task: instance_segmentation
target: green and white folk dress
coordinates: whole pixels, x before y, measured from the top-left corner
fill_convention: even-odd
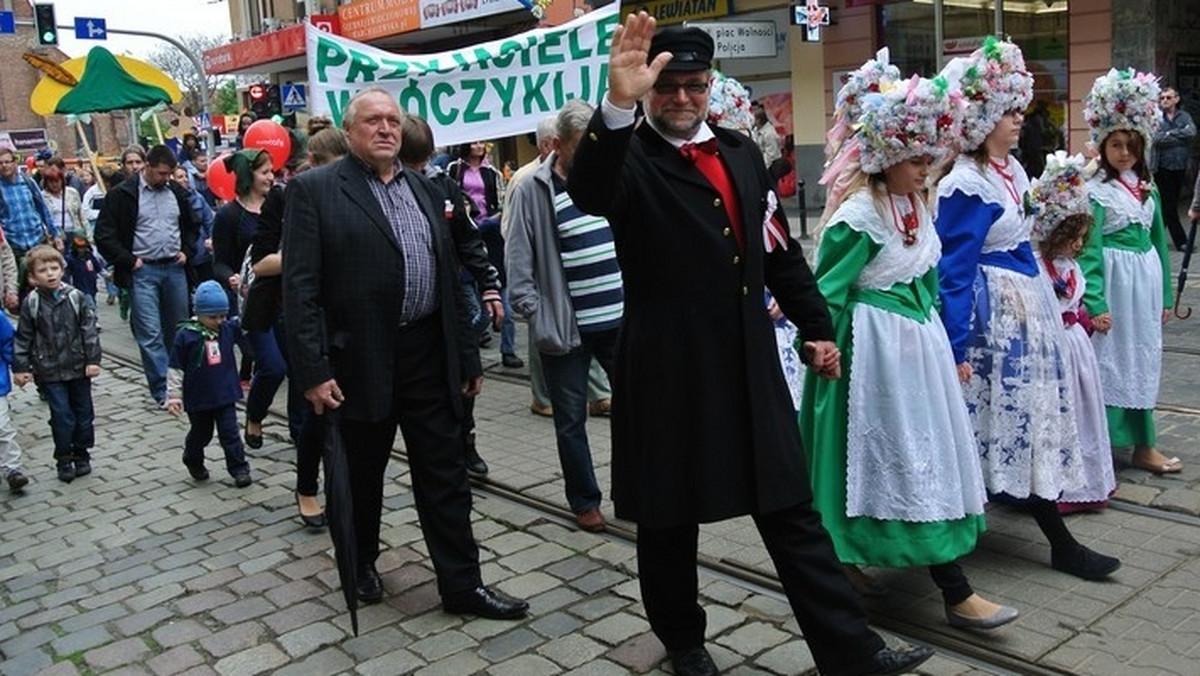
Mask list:
[[[836,381],[823,380],[811,372],[806,376],[800,420],[816,508],[832,538],[839,558],[843,563],[895,567],[947,563],[972,551],[984,526],[985,494],[976,443],[946,332],[936,309],[940,244],[928,211],[921,200],[862,190],[849,197],[833,215],[820,240],[815,273],[831,312],[842,357],[842,378]],[[907,246],[900,224],[915,212],[918,225],[916,241]]]
[[[1111,445],[1120,447],[1137,444],[1155,446],[1156,432],[1153,416],[1159,390],[1162,353],[1162,311],[1174,305],[1166,236],[1157,188],[1143,196],[1139,178],[1131,172],[1107,181],[1100,170],[1087,182],[1095,221],[1079,260],[1087,282],[1083,303],[1092,317],[1111,312],[1112,328],[1107,334],[1095,333],[1092,338],[1099,367]]]

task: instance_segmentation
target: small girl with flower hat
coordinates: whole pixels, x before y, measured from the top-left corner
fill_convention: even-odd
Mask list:
[[[1073,379],[1072,388],[1075,415],[1081,448],[1084,482],[1081,488],[1064,491],[1058,502],[1059,512],[1066,513],[1104,508],[1116,487],[1098,364],[1089,336],[1092,332],[1091,320],[1082,303],[1087,283],[1076,257],[1087,239],[1092,223],[1091,209],[1085,184],[1084,171],[1085,160],[1079,155],[1068,157],[1064,151],[1046,157],[1046,167],[1041,177],[1033,182],[1030,193],[1030,208],[1033,218],[1033,235],[1038,244],[1038,255],[1042,278],[1057,300],[1066,333],[1064,344]]]
[[[944,153],[943,139],[958,128],[953,100],[944,80],[874,78],[852,77],[838,98],[855,101],[843,110],[861,114],[857,121],[844,121],[853,132],[837,141],[838,154],[829,165],[837,175],[826,174],[833,210],[823,222],[815,274],[832,316],[842,359],[843,378],[831,382],[808,374],[802,399],[800,422],[813,489],[814,504],[843,564],[900,567],[926,565],[942,592],[947,620],[953,626],[990,629],[1015,620],[1018,611],[982,599],[971,587],[956,560],[973,550],[984,527],[984,491],[970,421],[959,387],[947,336],[937,313],[937,263],[941,248],[926,205],[925,182],[931,166]],[[860,68],[860,75],[881,75],[888,69],[876,60]],[[872,590],[855,566],[847,573],[868,594]]]
[[[1093,337],[1107,411],[1110,442],[1113,447],[1133,446],[1132,465],[1156,474],[1179,473],[1183,465],[1177,457],[1168,458],[1156,449],[1156,431],[1153,415],[1159,389],[1162,349],[1162,326],[1174,301],[1160,195],[1152,183],[1146,160],[1147,144],[1161,120],[1156,77],[1148,74],[1113,69],[1096,81],[1085,102],[1084,116],[1090,128],[1091,140],[1099,152],[1098,169],[1088,182],[1095,224],[1079,259],[1088,284],[1083,304],[1093,317],[1096,333]]]
[[[1018,142],[1024,111],[1032,99],[1033,80],[1016,45],[991,38],[967,58],[952,60],[943,72],[959,88],[968,105],[954,166],[939,182],[936,220],[943,251],[939,264],[941,312],[951,344],[974,429],[988,494],[1018,505],[1032,515],[1051,545],[1051,567],[1087,580],[1103,580],[1121,565],[1118,559],[1097,553],[1078,542],[1068,530],[1055,504],[1063,492],[1079,488],[1083,481],[1081,450],[1074,416],[1071,383],[1060,314],[1050,293],[1044,288],[1030,240],[1031,223],[1025,211],[1029,179],[1010,151]]]

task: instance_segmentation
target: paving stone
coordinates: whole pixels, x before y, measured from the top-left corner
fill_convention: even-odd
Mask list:
[[[649,623],[643,618],[625,612],[621,612],[601,619],[584,627],[583,633],[608,645],[617,645],[650,629]]]
[[[234,568],[223,568],[225,569],[216,570],[200,577],[191,579],[185,583],[185,587],[190,591],[202,591],[211,589],[221,587],[232,581],[242,577],[242,572]]]
[[[553,662],[537,655],[520,655],[499,664],[493,665],[487,669],[487,673],[496,676],[546,676],[561,673],[561,668]]]
[[[358,637],[348,638],[340,646],[357,662],[365,662],[395,649],[407,647],[413,640],[393,626],[386,626],[374,631],[361,633]]]
[[[215,609],[210,613],[213,618],[220,622],[230,625],[261,617],[270,614],[276,610],[275,606],[262,597],[250,597]]]
[[[579,634],[570,634],[549,641],[537,649],[537,653],[568,669],[577,667],[604,653],[607,648],[596,641]]]
[[[66,618],[77,615],[80,612],[72,606],[68,605],[60,605],[62,606],[53,607],[41,612],[27,615],[16,620],[15,625],[22,629],[28,629],[39,626],[52,624],[60,621]]]
[[[590,621],[613,613],[630,604],[627,600],[613,596],[599,596],[569,606],[566,611]]]
[[[477,650],[477,654],[489,662],[496,663],[501,663],[520,654],[529,652],[536,646],[542,643],[545,639],[537,634],[525,628],[517,628],[486,640],[481,643]]]
[[[85,628],[101,624],[122,618],[130,614],[129,610],[120,604],[115,603],[101,608],[67,618],[57,624],[63,632],[75,632]]]
[[[531,614],[542,615],[573,604],[581,600],[583,596],[573,589],[560,585],[543,593],[527,599],[530,604]]]
[[[20,653],[16,653],[10,658],[0,663],[0,674],[19,676],[26,674],[36,674],[49,667],[52,663],[50,656],[41,650],[29,650]],[[5,651],[5,655],[10,654]]]
[[[114,638],[105,626],[92,626],[66,634],[55,640],[50,645],[56,656],[64,656],[88,650],[111,642]]]
[[[277,646],[270,644],[265,644],[237,652],[221,659],[214,666],[215,670],[223,676],[248,676],[268,672],[287,663],[288,657]]]
[[[458,628],[465,623],[462,617],[445,613],[426,613],[400,623],[402,629],[408,634],[419,639],[424,638],[450,630]]]
[[[182,645],[165,651],[147,660],[146,664],[157,676],[171,676],[205,663],[205,658],[190,645]]]
[[[122,640],[91,650],[84,654],[84,659],[93,670],[106,671],[118,667],[142,662],[148,654],[152,652],[150,647],[141,638],[135,637]]]
[[[436,663],[419,669],[415,672],[416,676],[459,676],[478,672],[487,667],[487,663],[471,652],[467,651],[457,653],[446,659],[440,660]]]
[[[571,586],[586,595],[591,595],[626,581],[628,577],[624,574],[610,569],[599,569],[569,582]]]
[[[279,636],[278,642],[289,656],[294,658],[306,655],[326,646],[338,643],[345,638],[345,633],[331,624],[323,622],[316,622],[304,625],[292,631]]]
[[[790,607],[785,601],[756,593],[744,601],[740,609],[748,615],[771,622],[782,622],[792,617],[792,611]]]
[[[431,663],[440,661],[448,656],[476,645],[474,639],[459,630],[447,630],[426,637],[409,645],[407,649]]]
[[[139,594],[126,600],[125,605],[135,612],[139,612],[162,605],[166,605],[171,601],[185,594],[185,590],[182,585],[173,583],[164,585],[150,591]]]
[[[310,676],[320,674],[333,674],[350,672],[355,666],[355,662],[343,652],[336,648],[328,648],[315,653],[303,660],[293,661],[288,665],[274,672],[276,676]]]
[[[200,640],[201,647],[215,657],[221,658],[252,647],[258,644],[266,632],[265,627],[257,623],[250,622],[231,627],[216,633],[210,633]]]
[[[414,654],[404,649],[397,649],[384,654],[357,665],[355,671],[363,676],[395,676],[412,673],[426,664],[423,660]],[[458,673],[463,674],[472,672],[463,671]]]
[[[176,610],[181,614],[187,616],[195,615],[236,602],[238,597],[223,589],[211,589],[178,599],[175,603]]]
[[[128,637],[143,633],[160,625],[167,620],[175,616],[167,607],[157,606],[123,618],[114,624],[117,630],[121,635]]]
[[[667,653],[661,642],[652,633],[648,632],[639,636],[635,637],[608,651],[605,656],[614,662],[627,668],[634,673],[645,673],[649,671],[665,659]]]
[[[794,674],[816,669],[816,664],[806,643],[802,640],[796,640],[793,636],[786,641],[766,651],[754,660],[754,664],[777,674]],[[923,664],[920,670],[925,671],[925,667]]]
[[[572,580],[600,568],[600,563],[581,555],[576,555],[543,568],[544,572],[564,580]]]
[[[60,661],[52,665],[45,669],[42,669],[37,672],[38,676],[72,676],[80,673],[75,664],[69,661]],[[11,673],[4,670],[3,665],[0,665],[0,673]]]
[[[193,619],[187,618],[167,623],[156,628],[151,633],[152,640],[165,647],[172,647],[194,641],[211,634],[210,630]]]
[[[502,557],[502,565],[510,570],[519,573],[525,573],[536,570],[540,570],[547,566],[572,556],[572,551],[552,542],[542,542],[534,546],[506,556]]]
[[[273,633],[280,634],[289,632],[308,624],[314,623],[338,614],[333,609],[323,604],[315,602],[304,602],[293,605],[289,605],[278,611],[266,616],[262,620]]]
[[[518,598],[527,598],[553,590],[562,584],[561,580],[549,574],[539,571],[533,571],[506,579],[494,586],[507,593]]]

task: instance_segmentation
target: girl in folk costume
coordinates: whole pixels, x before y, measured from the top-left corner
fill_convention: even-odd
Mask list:
[[[1084,159],[1080,156],[1068,157],[1064,151],[1047,156],[1045,172],[1031,186],[1029,203],[1033,218],[1033,234],[1038,243],[1038,257],[1044,282],[1055,294],[1066,332],[1064,347],[1071,369],[1074,410],[1081,447],[1084,482],[1080,489],[1063,491],[1057,507],[1061,513],[1103,508],[1116,487],[1098,365],[1089,335],[1092,331],[1091,319],[1081,303],[1088,285],[1076,257],[1087,239],[1092,222],[1084,175]]]
[[[944,251],[939,265],[941,309],[970,413],[988,491],[1016,501],[1033,516],[1050,543],[1053,568],[1087,579],[1104,579],[1121,565],[1117,559],[1099,554],[1075,541],[1054,504],[1065,490],[1076,490],[1082,483],[1081,451],[1074,416],[1069,369],[1060,317],[1054,299],[1041,280],[1030,242],[1031,223],[1024,211],[1030,183],[1021,165],[1009,153],[1018,140],[1024,110],[1031,101],[1033,80],[1017,46],[990,38],[968,58],[948,63],[946,75],[959,85],[968,105],[959,149],[962,153],[937,188],[937,229]]]
[[[1099,151],[1099,167],[1088,183],[1095,224],[1079,260],[1088,284],[1083,304],[1092,315],[1097,333],[1093,337],[1107,411],[1110,442],[1113,447],[1133,446],[1132,465],[1157,474],[1181,472],[1182,464],[1177,457],[1168,458],[1155,448],[1156,436],[1153,414],[1159,387],[1162,346],[1162,325],[1173,302],[1167,246],[1159,193],[1152,183],[1146,162],[1146,145],[1162,118],[1157,102],[1159,87],[1152,75],[1114,70],[1097,79],[1085,102],[1084,116],[1091,130],[1091,139]]]
[[[940,245],[925,203],[925,182],[931,165],[945,152],[942,139],[958,130],[957,106],[943,78],[932,81],[915,77],[905,82],[882,81],[856,105],[862,112],[856,131],[840,145],[835,184],[846,189],[830,191],[833,210],[821,233],[815,273],[830,310],[843,358],[843,378],[831,381],[807,374],[800,417],[815,502],[841,561],[849,566],[927,566],[944,597],[946,618],[952,626],[988,629],[1016,620],[1017,610],[992,603],[975,594],[956,560],[973,550],[984,525],[985,496],[973,434],[946,334],[936,310]],[[850,579],[863,581],[854,567]]]

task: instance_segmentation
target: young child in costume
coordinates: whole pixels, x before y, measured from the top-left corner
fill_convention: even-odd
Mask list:
[[[1033,182],[1030,192],[1030,210],[1033,216],[1033,234],[1038,243],[1038,256],[1043,280],[1055,295],[1066,332],[1064,346],[1071,367],[1075,417],[1081,447],[1084,484],[1080,489],[1064,491],[1058,502],[1058,509],[1062,513],[1104,508],[1116,487],[1099,370],[1090,337],[1092,330],[1091,320],[1082,303],[1087,283],[1076,257],[1086,242],[1092,222],[1084,175],[1085,160],[1080,156],[1068,157],[1064,151],[1046,157],[1046,167],[1041,177]]]
[[[1073,539],[1055,505],[1062,492],[1080,488],[1083,480],[1081,451],[1074,415],[1069,366],[1058,307],[1043,283],[1030,241],[1031,223],[1024,212],[1029,179],[1010,151],[1018,142],[1024,111],[1031,101],[1033,82],[1018,46],[991,38],[966,59],[954,59],[943,73],[959,86],[968,105],[963,133],[958,140],[961,154],[938,185],[937,228],[943,247],[939,266],[941,310],[970,413],[988,492],[1029,511],[1050,543],[1052,567],[1084,579],[1103,580],[1120,566],[1118,559],[1096,553]]]
[[[926,204],[925,183],[931,166],[945,153],[944,139],[959,130],[958,106],[945,81],[914,78],[904,81],[881,80],[878,92],[863,94],[855,132],[841,146],[842,157],[831,163],[842,174],[834,184],[847,188],[830,192],[834,211],[823,224],[815,274],[832,316],[843,363],[839,381],[806,376],[800,420],[815,503],[843,564],[896,567],[925,565],[942,592],[947,620],[952,626],[992,629],[1017,619],[1017,610],[985,600],[974,592],[956,560],[972,551],[983,528],[985,494],[969,415],[964,403],[949,342],[936,309],[940,244]],[[862,71],[877,71],[870,62]]]
[[[198,481],[208,480],[209,473],[205,465],[204,449],[211,440],[215,424],[226,461],[226,467],[238,488],[248,487],[252,482],[249,464],[246,459],[238,428],[236,404],[243,396],[233,347],[242,331],[236,319],[227,319],[229,308],[228,296],[218,282],[209,280],[198,285],[193,299],[194,317],[180,325],[170,354],[167,411],[174,416],[185,410],[191,426],[185,439],[183,461],[191,476]]]
[[[1167,457],[1156,449],[1156,430],[1153,417],[1159,388],[1162,352],[1162,327],[1173,304],[1170,269],[1160,195],[1152,183],[1146,160],[1147,143],[1162,118],[1157,101],[1159,87],[1153,75],[1114,69],[1096,80],[1085,102],[1084,116],[1090,128],[1091,140],[1099,152],[1099,168],[1087,183],[1095,224],[1079,260],[1088,284],[1083,304],[1092,316],[1096,331],[1093,338],[1107,412],[1110,443],[1114,448],[1133,446],[1132,465],[1156,474],[1179,473],[1183,467],[1178,457]]]

